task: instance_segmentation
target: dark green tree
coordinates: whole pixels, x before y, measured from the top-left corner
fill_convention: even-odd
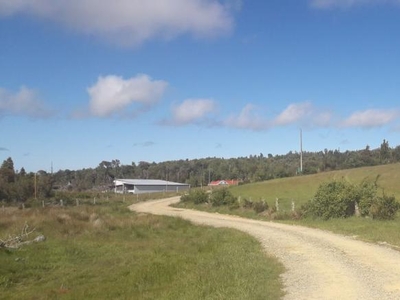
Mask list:
[[[389,142],[384,139],[380,147],[380,162],[383,164],[389,163],[390,161],[391,155],[391,151],[389,146]]]

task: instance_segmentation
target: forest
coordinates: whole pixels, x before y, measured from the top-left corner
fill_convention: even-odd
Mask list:
[[[384,140],[378,149],[371,149],[368,145],[362,150],[340,152],[339,150],[325,150],[317,152],[302,152],[302,171],[300,167],[300,152],[290,152],[284,155],[250,155],[246,157],[230,158],[221,158],[213,157],[160,162],[153,162],[139,161],[136,165],[133,161],[130,165],[122,165],[118,159],[110,161],[101,161],[97,167],[78,170],[62,170],[52,173],[40,170],[35,173],[27,172],[22,168],[16,171],[11,157],[5,159],[0,168],[0,201],[7,202],[24,202],[30,199],[41,199],[54,197],[57,191],[98,192],[104,192],[109,190],[116,178],[135,179],[159,179],[190,184],[192,188],[206,186],[210,181],[224,179],[238,179],[241,184],[268,180],[279,178],[337,170],[400,162],[400,146],[390,147],[388,141]]]

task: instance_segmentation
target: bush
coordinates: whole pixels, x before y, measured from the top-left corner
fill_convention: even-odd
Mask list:
[[[234,204],[236,201],[236,199],[232,194],[227,188],[223,188],[215,191],[214,190],[210,198],[210,201],[213,206],[231,205]]]
[[[354,214],[355,206],[355,202],[358,197],[356,188],[351,184],[344,181],[332,181],[334,182],[324,183],[320,185],[314,197],[314,199],[305,206],[306,214],[315,217],[319,217],[326,220],[332,218],[343,218],[348,217]]]
[[[268,206],[267,202],[262,200],[262,201],[255,202],[253,206],[253,210],[257,213],[261,213],[267,210],[268,210],[269,206]]]
[[[321,184],[316,193],[313,200],[304,205],[302,209],[306,215],[325,219],[336,218],[342,218],[352,216],[355,211],[355,203],[358,203],[360,216],[370,216],[376,219],[393,219],[400,208],[400,204],[396,201],[394,196],[390,197],[385,195],[377,197],[377,184],[372,182],[364,181],[359,185],[355,185],[342,181],[338,182],[334,181],[329,183]]]
[[[193,189],[195,190],[190,190],[190,192],[189,193],[182,196],[181,199],[182,202],[192,202],[195,204],[200,204],[208,202],[209,196],[208,198],[208,194],[203,190],[199,189]]]
[[[253,201],[250,200],[246,198],[244,199],[243,208],[253,208]]]
[[[370,209],[377,196],[377,188],[376,183],[369,182],[365,181],[364,180],[361,184],[356,187],[357,189],[357,197],[356,201],[357,201],[359,207],[359,211],[361,216],[368,216],[370,213]]]
[[[381,197],[377,197],[371,206],[369,212],[372,217],[372,218],[376,219],[387,220],[394,219],[395,216],[397,212],[400,208],[400,204],[396,201],[394,196],[389,197],[389,196],[384,195]]]

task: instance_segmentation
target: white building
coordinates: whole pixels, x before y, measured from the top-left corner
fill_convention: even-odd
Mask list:
[[[113,181],[114,185],[114,192],[123,194],[124,193],[142,194],[143,193],[168,192],[179,192],[189,190],[190,186],[189,184],[185,184],[161,180],[143,179],[117,179]]]

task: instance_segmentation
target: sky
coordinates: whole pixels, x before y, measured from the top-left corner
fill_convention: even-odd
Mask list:
[[[119,159],[122,164],[204,158],[208,157],[233,158],[252,155],[285,154],[291,151],[299,151],[301,129],[304,151],[342,150],[378,149],[385,138],[392,148],[400,144],[400,0],[131,0],[14,0],[0,0],[0,162],[11,157],[17,170],[23,167],[27,171],[74,170],[97,167],[101,161]]]

